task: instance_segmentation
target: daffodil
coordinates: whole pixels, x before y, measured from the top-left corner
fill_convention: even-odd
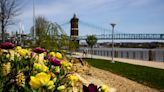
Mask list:
[[[9,62],[7,63],[2,65],[2,74],[5,76],[10,73],[11,69],[11,63]]]
[[[10,50],[10,60],[14,60],[14,56],[15,54],[14,50]]]
[[[42,52],[40,55],[39,53],[38,62],[42,64],[45,62],[43,62],[44,58],[44,54]]]
[[[62,59],[62,54],[58,52],[55,54],[55,56],[56,58],[61,59]]]
[[[16,77],[16,84],[19,86],[24,87],[25,85],[25,78],[24,74],[19,72]]]

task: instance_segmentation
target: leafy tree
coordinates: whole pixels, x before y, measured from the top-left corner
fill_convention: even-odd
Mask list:
[[[37,32],[32,32],[34,31],[32,26],[31,31],[32,33],[36,33],[35,36],[36,34],[35,42],[35,46],[43,47],[47,49],[53,50],[54,49],[60,49],[64,48],[65,44],[67,47],[69,45],[66,45],[68,42],[68,36],[65,34],[64,33],[60,26],[56,23],[53,23],[49,21],[43,17],[40,16],[36,18],[35,25],[35,29],[36,27],[35,31]]]
[[[76,51],[79,46],[79,45],[78,41],[72,40],[70,40],[69,43],[69,49],[72,55],[72,52]]]
[[[91,35],[87,36],[86,43],[87,41],[87,43],[91,48],[91,58],[92,56],[92,52],[93,46],[97,43],[97,39],[96,36],[92,35]]]
[[[12,25],[16,22],[12,19],[15,17],[19,15],[20,13],[19,14],[20,8],[20,2],[19,1],[21,0],[0,0],[0,20],[1,28],[2,42],[5,42],[5,33],[7,29],[7,27],[10,25]]]

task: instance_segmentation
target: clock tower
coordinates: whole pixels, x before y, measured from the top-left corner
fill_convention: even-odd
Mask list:
[[[78,23],[79,19],[75,16],[77,15],[75,13],[73,17],[70,21],[71,26],[70,29],[71,27],[70,31],[71,29],[70,36],[72,40],[77,40],[77,38],[79,33],[78,30],[79,32],[78,27]]]

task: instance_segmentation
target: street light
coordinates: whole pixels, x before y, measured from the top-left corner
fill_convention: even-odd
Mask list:
[[[114,28],[116,24],[112,23],[111,22],[112,30],[112,63],[115,63],[114,58]]]
[[[35,29],[35,1],[33,0],[33,38],[34,40],[36,35],[34,34],[36,34]]]

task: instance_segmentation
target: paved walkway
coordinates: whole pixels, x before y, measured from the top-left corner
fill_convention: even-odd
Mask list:
[[[118,58],[114,58],[115,61],[127,63],[132,64],[146,66],[155,68],[164,69],[164,62],[150,61],[137,60],[131,59]],[[99,59],[111,60],[111,57],[100,56],[96,55],[93,55],[92,54],[92,58]],[[75,55],[72,56],[75,57],[84,58],[82,54],[82,53],[75,52]],[[90,58],[91,56],[91,55],[88,54],[88,55],[84,57]]]

